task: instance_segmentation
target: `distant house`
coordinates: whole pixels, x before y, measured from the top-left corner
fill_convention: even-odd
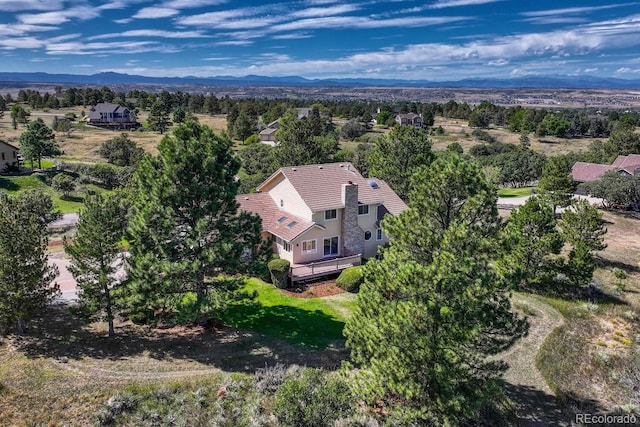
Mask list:
[[[137,118],[134,112],[130,111],[129,109],[118,104],[106,103],[100,103],[93,107],[92,107],[87,118],[88,123],[95,126],[122,129],[128,129],[138,127]]]
[[[408,113],[406,114],[399,114],[395,117],[395,121],[401,126],[412,126],[416,128],[423,128],[424,124],[421,115],[413,113]]]
[[[18,148],[6,142],[0,140],[0,172],[4,172],[13,167],[17,168],[21,159]]]
[[[627,156],[618,156],[611,165],[607,165],[582,162],[576,162],[572,168],[572,176],[575,182],[591,182],[597,180],[608,171],[612,170],[616,170],[623,174],[634,175],[640,174],[640,154],[631,154]]]
[[[276,136],[277,128],[274,128],[268,127],[264,129],[259,133],[260,142],[264,143],[268,145],[275,146],[276,140]]]
[[[379,226],[381,221],[386,214],[398,214],[408,207],[384,181],[377,179],[365,179],[350,162],[280,168],[257,188],[259,193],[236,196],[241,209],[258,214],[262,217],[263,238],[272,241],[274,252],[291,263],[291,279],[295,281],[336,272],[353,265],[359,265],[362,258],[375,257],[378,247],[388,242],[388,238]]]

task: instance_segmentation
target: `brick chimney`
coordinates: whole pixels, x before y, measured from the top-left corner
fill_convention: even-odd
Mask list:
[[[364,239],[364,231],[358,226],[358,185],[350,181],[342,186],[342,201],[344,205],[344,211],[342,217],[342,223],[343,237],[342,235],[343,256],[350,256],[364,253],[365,244]]]

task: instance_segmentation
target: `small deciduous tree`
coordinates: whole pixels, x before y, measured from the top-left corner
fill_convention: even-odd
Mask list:
[[[352,141],[356,139],[357,137],[362,136],[366,131],[366,129],[359,121],[354,119],[346,123],[341,129],[341,134],[343,137]]]
[[[130,139],[127,133],[122,133],[120,136],[113,138],[102,143],[99,150],[99,154],[109,162],[118,166],[136,166],[144,155],[144,150],[138,146],[135,142]]]
[[[599,180],[585,184],[585,186],[588,192],[594,196],[603,199],[603,204],[606,208],[610,208],[614,206],[620,206],[629,207],[636,211],[640,210],[640,175],[632,176],[615,171],[607,171]]]
[[[51,184],[53,189],[61,193],[63,198],[68,198],[69,195],[75,190],[76,186],[75,180],[69,175],[62,173],[58,173],[52,180]]]
[[[24,333],[25,321],[44,307],[59,293],[59,286],[52,282],[58,273],[57,267],[48,265],[46,252],[47,244],[46,225],[56,218],[51,199],[48,195],[36,190],[30,190],[15,196],[10,196],[0,192],[0,322],[6,325],[16,322],[18,334]]]
[[[121,297],[120,288],[123,282],[122,277],[124,266],[124,254],[122,250],[122,239],[126,230],[127,218],[127,212],[123,202],[123,194],[116,192],[109,196],[97,195],[89,196],[85,201],[85,206],[80,213],[76,232],[71,242],[65,238],[64,245],[65,251],[71,258],[71,264],[69,268],[79,287],[77,312],[87,319],[102,318],[108,323],[109,336],[114,336],[114,309],[119,305]]]

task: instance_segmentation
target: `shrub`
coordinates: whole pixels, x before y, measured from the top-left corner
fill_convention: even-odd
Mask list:
[[[355,292],[358,290],[364,279],[363,276],[362,266],[356,266],[354,267],[350,267],[342,271],[340,275],[336,281],[336,285],[342,289],[348,292]]]
[[[244,140],[244,145],[250,145],[258,143],[260,143],[260,138],[258,135],[254,134],[252,134]]]
[[[348,386],[344,380],[338,377],[329,376],[319,369],[305,369],[300,377],[287,380],[277,390],[275,396],[276,400],[273,411],[282,426],[330,426],[338,419],[347,417],[355,413],[353,405],[354,397],[351,393]]]
[[[301,369],[298,365],[292,365],[288,367],[280,362],[275,365],[266,367],[262,369],[258,369],[255,373],[254,377],[255,383],[255,389],[260,393],[274,393],[278,388],[281,385],[291,378],[300,377]]]
[[[76,188],[76,184],[74,179],[69,175],[61,173],[53,177],[51,184],[52,188],[57,191],[61,193],[63,198],[67,198],[71,192],[73,192]]]
[[[290,267],[290,262],[286,260],[282,259],[276,259],[268,262],[268,268],[271,276],[272,282],[276,287],[281,288],[286,288],[288,284],[288,275]]]

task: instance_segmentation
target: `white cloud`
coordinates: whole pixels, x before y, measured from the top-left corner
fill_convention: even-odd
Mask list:
[[[292,12],[287,16],[290,18],[307,18],[314,17],[331,16],[356,11],[361,8],[357,5],[342,4],[328,7],[316,7],[304,9]]]
[[[93,19],[99,16],[100,12],[94,8],[82,6],[71,8],[71,9],[33,14],[22,14],[17,16],[18,21],[24,24],[39,25],[59,25],[67,22],[73,19],[82,20],[84,21]]]
[[[639,4],[636,2],[633,3],[628,3],[605,5],[600,6],[580,7],[562,8],[545,10],[525,12],[521,13],[522,16],[531,17],[555,16],[571,14],[583,14],[595,11],[628,6]]]
[[[505,59],[502,58],[500,59],[488,61],[488,65],[493,66],[504,66],[510,63],[509,62],[509,61]]]
[[[213,6],[220,5],[228,3],[228,0],[170,0],[162,3],[162,7],[165,7],[173,9],[178,9],[197,8],[209,6]]]
[[[177,31],[151,30],[130,30],[117,33],[112,33],[104,34],[88,37],[87,40],[97,40],[113,38],[134,37],[164,38],[184,39],[185,38],[199,38],[208,37],[200,31],[185,31],[181,32]]]
[[[139,19],[153,19],[164,18],[174,16],[179,14],[179,10],[175,9],[159,7],[148,7],[139,10],[132,18]]]
[[[428,7],[431,9],[438,9],[451,7],[468,6],[480,5],[485,4],[498,2],[503,0],[439,0],[433,4]]]
[[[120,24],[127,24],[133,21],[133,19],[131,18],[122,18],[124,19],[120,19],[114,20],[115,23]]]
[[[5,12],[26,11],[51,11],[60,9],[64,3],[60,0],[0,0],[0,10]]]
[[[0,39],[0,47],[6,49],[38,49],[44,46],[45,43],[41,40],[31,37],[12,37],[5,39]]]
[[[271,38],[277,40],[298,39],[302,39],[314,37],[310,34],[306,33],[286,33],[288,34],[283,34],[275,35]]]
[[[621,67],[614,72],[617,74],[636,74],[640,73],[640,69],[634,69],[627,67]]]

